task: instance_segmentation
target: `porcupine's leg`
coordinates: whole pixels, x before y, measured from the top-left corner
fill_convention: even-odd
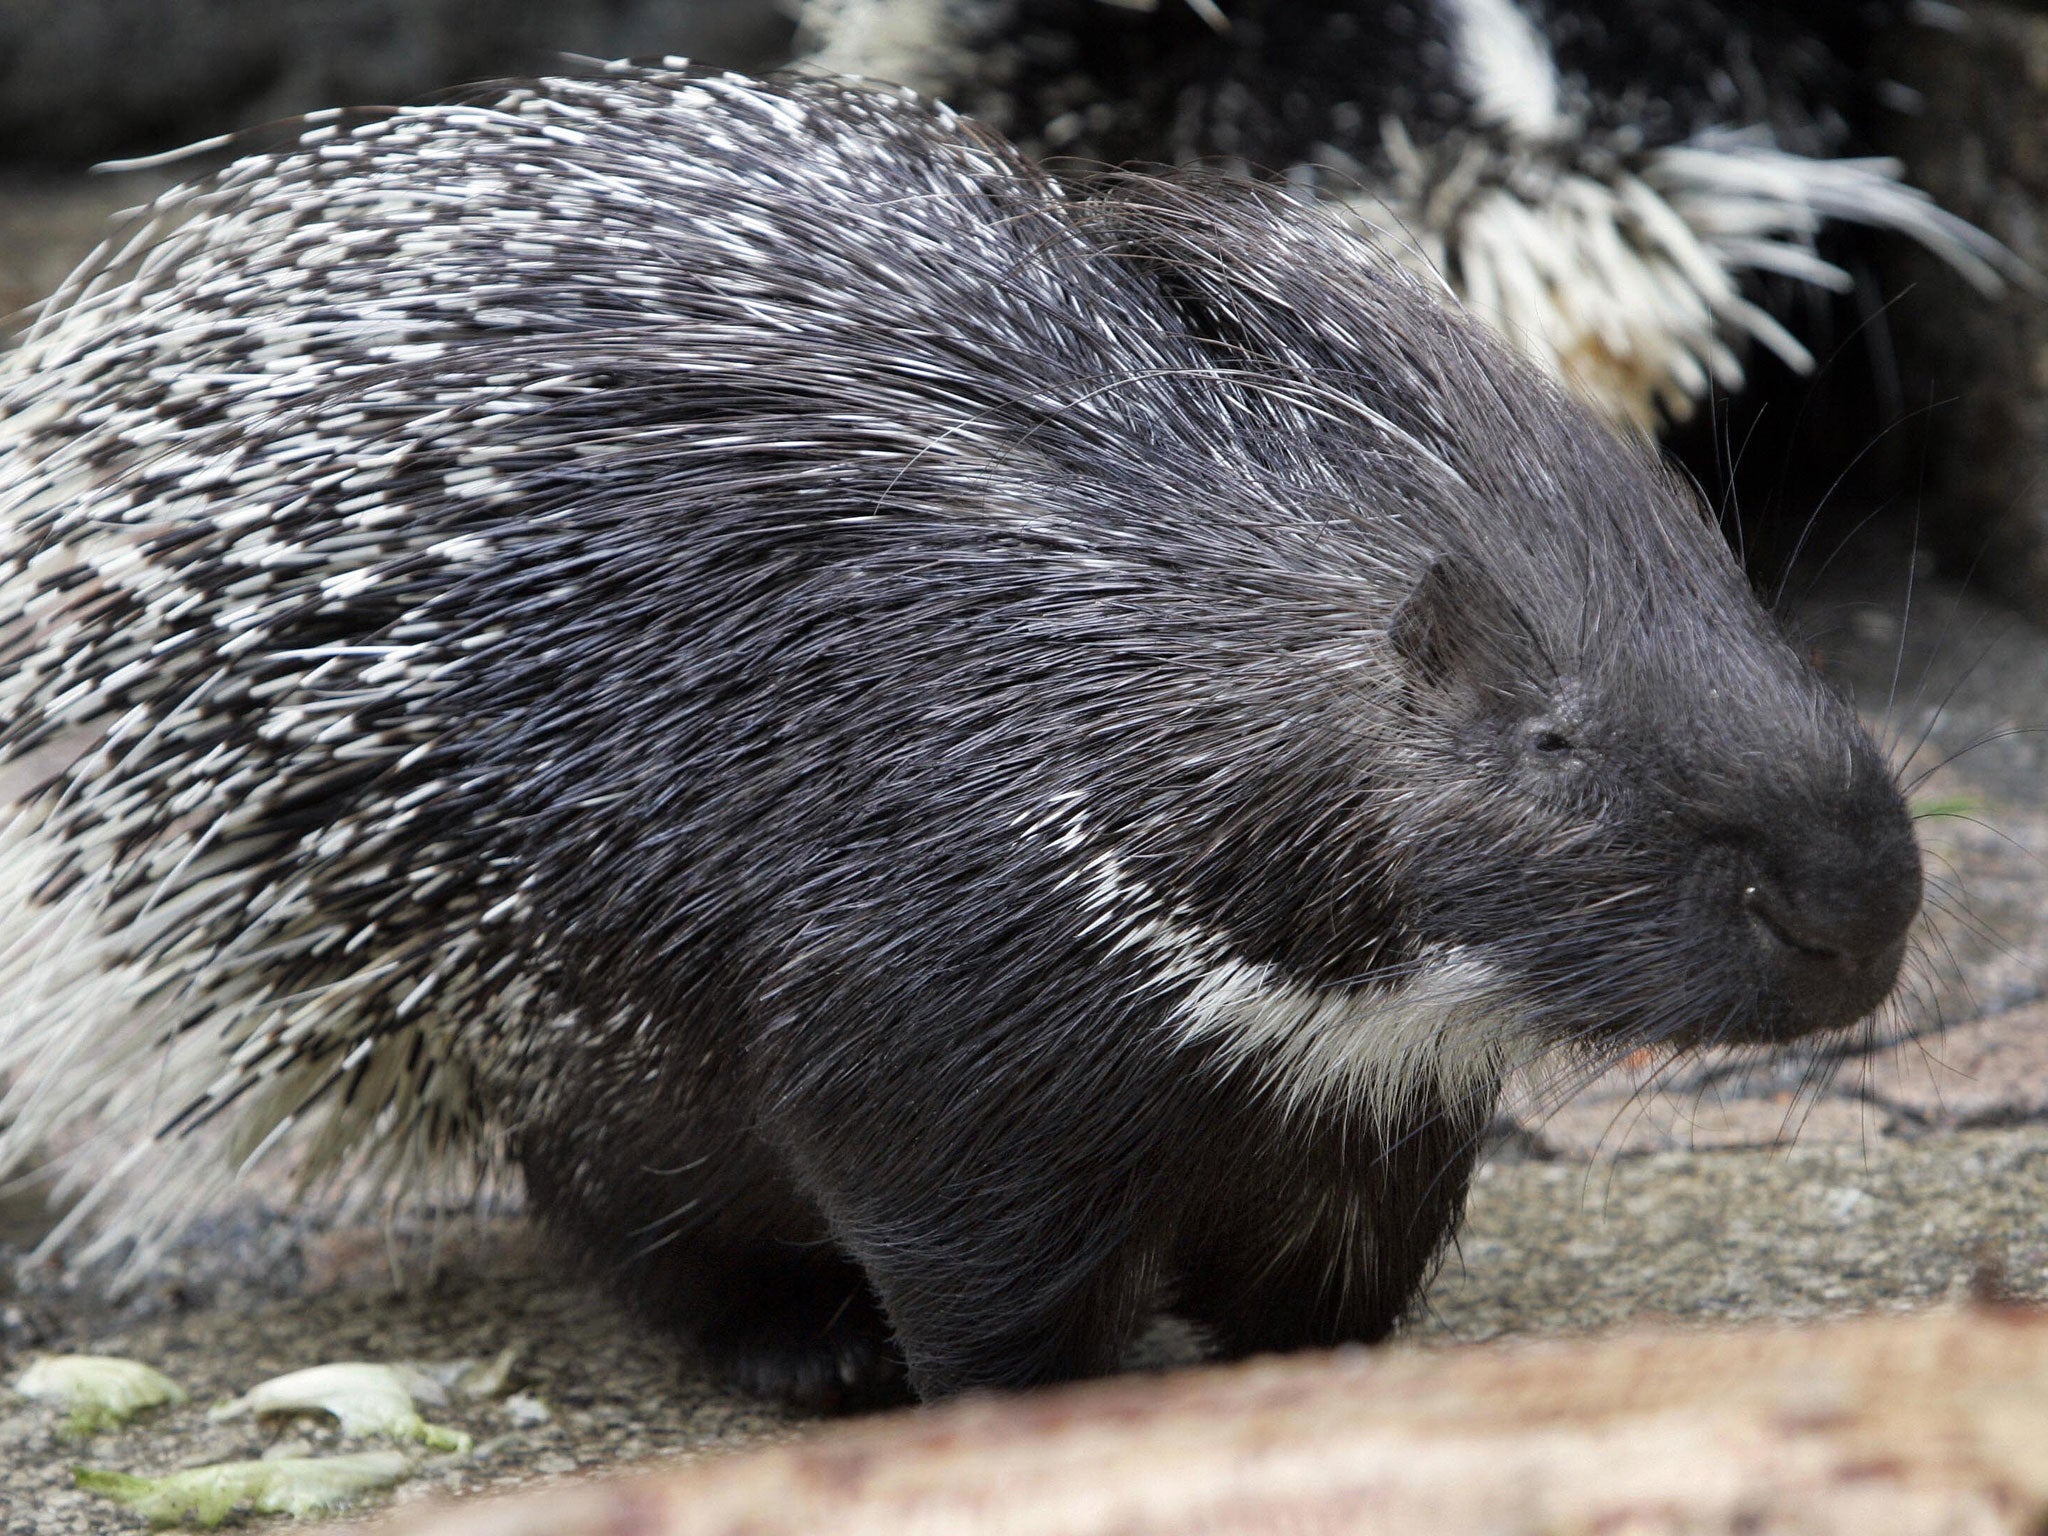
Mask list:
[[[1013,1390],[1113,1373],[1158,1302],[1158,1243],[1078,1200],[1071,1205],[1047,1205],[1025,1216],[1003,1209],[946,1211],[940,1220],[868,1225],[854,1241],[889,1316],[915,1389],[927,1400],[975,1389]]]
[[[1117,1368],[1141,1325],[1156,1310],[1167,1227],[1165,1190],[1175,1178],[1153,1083],[1118,1079],[1068,1058],[1038,1060],[1029,1080],[907,1071],[867,1084],[857,1103],[841,1100],[786,1131],[784,1145],[800,1183],[825,1213],[842,1247],[860,1262],[883,1305],[917,1393],[928,1399],[977,1388],[1012,1389],[1109,1373]],[[944,1110],[919,1100],[920,1082],[948,1088]]]
[[[1455,1229],[1492,1098],[1409,1114],[1396,1127],[1380,1128],[1355,1115],[1282,1119],[1271,1106],[1242,1106],[1239,1156],[1206,1172],[1176,1246],[1177,1292],[1172,1309],[1204,1327],[1227,1357],[1376,1340],[1385,1336],[1415,1299]]]
[[[707,1307],[695,1330],[714,1372],[726,1383],[744,1392],[818,1412],[853,1412],[910,1402],[910,1387],[880,1304],[861,1269],[827,1240],[806,1245],[772,1242],[712,1250],[699,1256],[711,1271],[704,1289]]]
[[[909,1388],[880,1306],[860,1269],[836,1247],[816,1210],[791,1187],[767,1149],[738,1129],[678,1151],[671,1135],[659,1155],[627,1155],[615,1144],[598,1149],[594,1131],[536,1139],[522,1160],[534,1209],[579,1253],[594,1261],[640,1313],[697,1341],[714,1375],[739,1391],[815,1412],[854,1411],[908,1401]]]

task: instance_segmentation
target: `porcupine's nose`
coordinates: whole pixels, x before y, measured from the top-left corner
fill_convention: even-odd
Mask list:
[[[1874,1010],[1892,990],[1902,964],[1909,930],[1921,906],[1922,880],[1919,852],[1907,825],[1892,835],[1818,832],[1772,870],[1754,865],[1739,897],[1779,1004],[1767,1026],[1772,1037],[1787,1038],[1849,1025]]]

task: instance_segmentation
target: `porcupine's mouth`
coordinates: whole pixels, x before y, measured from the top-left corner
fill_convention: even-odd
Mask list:
[[[1910,905],[1895,895],[1871,903],[1881,910],[1865,914],[1853,933],[1843,924],[1831,929],[1800,922],[1766,891],[1754,886],[1744,891],[1743,908],[1779,1006],[1760,1015],[1757,1040],[1774,1044],[1847,1027],[1873,1013],[1891,993],[1901,972],[1908,944],[1907,931],[1919,908],[1917,877]]]

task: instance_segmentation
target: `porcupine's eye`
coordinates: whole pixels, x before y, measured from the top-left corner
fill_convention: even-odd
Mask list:
[[[1562,767],[1576,760],[1580,745],[1563,723],[1549,716],[1540,716],[1522,723],[1518,732],[1522,749],[1549,767]]]
[[[1581,766],[1594,756],[1589,747],[1583,685],[1579,679],[1570,676],[1553,679],[1512,728],[1519,754],[1543,770],[1553,771]]]

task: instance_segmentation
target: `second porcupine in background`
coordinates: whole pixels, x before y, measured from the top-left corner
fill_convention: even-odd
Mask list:
[[[1907,183],[1898,161],[1858,153],[1879,116],[1915,109],[1911,92],[1885,82],[1868,62],[1881,35],[1963,23],[1954,6],[1869,0],[805,0],[804,51],[817,68],[909,83],[1008,133],[1051,164],[1213,162],[1343,206],[1396,258],[1441,274],[1472,312],[1615,418],[1651,430],[1744,383],[1746,352],[1763,347],[1800,373],[1815,363],[1791,315],[1855,284],[1835,232],[1850,226],[1916,239],[1987,293],[2025,269],[2005,248]]]
[[[889,92],[620,66],[602,77],[488,88],[471,103],[315,118],[294,144],[173,194],[59,296],[0,375],[0,784],[19,805],[0,846],[10,890],[0,967],[7,1159],[94,1122],[132,1148],[73,1218],[148,1246],[259,1150],[406,1183],[451,1157],[516,1162],[539,1214],[745,1384],[821,1404],[1015,1385],[1111,1370],[1151,1309],[1171,1302],[1231,1353],[1382,1336],[1416,1294],[1449,1235],[1502,1073],[1532,1057],[1778,1040],[1856,1023],[1891,990],[1919,896],[1918,852],[1890,773],[1847,709],[1780,638],[1693,497],[1352,235],[1268,196],[1134,179],[1065,191],[949,111]]]

